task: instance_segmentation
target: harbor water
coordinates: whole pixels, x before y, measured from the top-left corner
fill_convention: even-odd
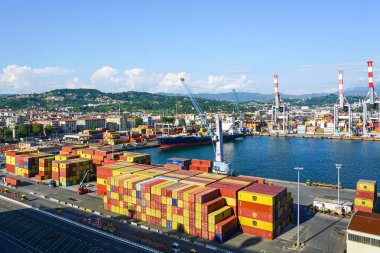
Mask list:
[[[355,189],[358,179],[370,179],[380,182],[380,142],[340,140],[328,139],[296,138],[291,138],[260,136],[253,137],[249,136],[240,141],[236,141],[224,144],[225,159],[230,161],[236,174],[240,174],[268,178],[292,181],[297,181],[297,174],[293,167],[305,167],[301,173],[300,180],[304,183],[308,178],[313,182],[320,182],[337,184],[337,171],[335,164],[342,164],[342,168],[340,172],[341,183],[344,188],[348,188]],[[212,145],[195,147],[177,148],[165,150],[161,150],[154,148],[142,151],[152,155],[152,163],[164,164],[167,158],[174,157],[205,159],[214,160],[214,149]]]

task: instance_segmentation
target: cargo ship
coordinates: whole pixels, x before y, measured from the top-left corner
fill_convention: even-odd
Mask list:
[[[175,135],[171,136],[159,137],[157,139],[160,145],[159,149],[166,149],[178,147],[185,147],[192,146],[207,145],[212,144],[212,137],[209,135]],[[241,133],[226,133],[224,134],[223,135],[223,142],[227,142],[236,140],[237,139],[241,139],[245,135]]]

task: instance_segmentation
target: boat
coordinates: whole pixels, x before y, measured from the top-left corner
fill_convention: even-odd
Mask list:
[[[212,144],[212,137],[209,135],[184,135],[178,134],[180,135],[173,135],[158,137],[157,140],[160,145],[159,149],[168,149],[178,147],[184,147],[193,146],[208,145]],[[245,135],[241,133],[224,133],[223,136],[223,142],[228,142],[233,141],[237,139],[241,139]]]

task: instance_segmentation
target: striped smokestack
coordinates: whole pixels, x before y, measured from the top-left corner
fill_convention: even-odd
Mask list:
[[[368,67],[368,73],[369,89],[369,94],[370,104],[373,104],[374,102],[374,93],[373,76],[373,61],[367,61]]]
[[[274,83],[275,99],[275,107],[278,108],[279,108],[279,98],[278,83],[278,76],[276,73],[274,76]]]
[[[343,107],[344,103],[344,99],[343,82],[343,70],[339,70],[338,74],[339,82],[339,103],[340,107]]]

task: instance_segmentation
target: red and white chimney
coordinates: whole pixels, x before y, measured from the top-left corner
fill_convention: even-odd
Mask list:
[[[343,82],[343,70],[339,70],[338,74],[339,84],[339,103],[340,107],[343,107],[344,105],[344,99]]]
[[[367,61],[368,67],[368,73],[369,89],[369,94],[370,104],[373,104],[374,102],[374,92],[373,75],[373,61]]]
[[[276,73],[274,76],[274,84],[275,100],[275,107],[278,108],[279,108],[280,101],[279,101],[280,99],[279,98],[278,83],[278,76]]]

